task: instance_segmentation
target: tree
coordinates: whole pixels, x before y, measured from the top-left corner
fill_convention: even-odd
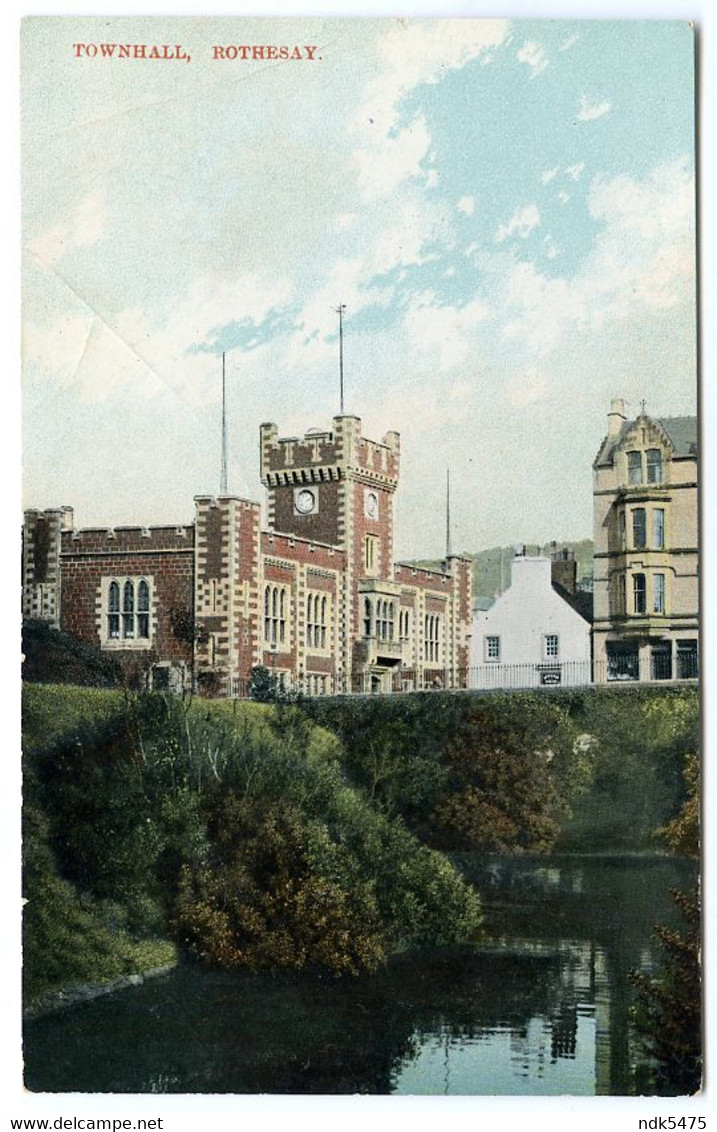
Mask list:
[[[672,893],[684,919],[683,931],[673,931],[662,925],[655,930],[664,953],[661,971],[653,978],[640,972],[633,972],[629,978],[638,991],[638,999],[634,1012],[636,1025],[654,1059],[656,1083],[660,1092],[671,1094],[693,1094],[700,1088],[702,1074],[701,991],[701,971],[700,958],[701,942],[699,894],[697,890],[689,896],[674,888]],[[689,794],[678,816],[658,832],[674,853],[698,859],[699,853],[699,764],[696,755],[687,756],[684,774]]]

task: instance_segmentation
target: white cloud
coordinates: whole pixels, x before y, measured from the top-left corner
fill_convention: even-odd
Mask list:
[[[578,42],[579,36],[576,34],[572,34],[560,44],[558,50],[562,52],[569,50]]]
[[[507,267],[503,259],[494,264],[494,300],[492,314],[502,338],[534,360],[546,358],[578,341],[584,342],[590,333],[635,319],[637,327],[644,326],[647,316],[684,305],[687,312],[691,311],[695,270],[694,181],[685,159],[658,167],[642,180],[622,176],[594,178],[587,198],[590,214],[601,227],[592,248],[573,276],[548,277],[533,262],[515,261]]]
[[[605,115],[611,111],[611,103],[606,100],[595,102],[591,102],[586,95],[581,95],[580,106],[577,115],[577,120],[582,121],[590,121],[595,120]]]
[[[467,216],[471,216],[474,212],[475,208],[475,197],[466,194],[459,199],[456,206],[457,210]]]
[[[547,68],[549,61],[544,49],[541,45],[531,41],[526,41],[518,52],[516,56],[519,61],[527,65],[532,70],[531,78],[535,78]]]
[[[585,162],[581,162],[565,168],[565,172],[566,176],[570,177],[572,180],[577,182],[580,178],[585,168]]]
[[[518,209],[507,223],[499,226],[494,238],[496,242],[500,243],[511,237],[516,236],[522,239],[527,239],[535,228],[540,225],[540,214],[536,204],[531,204]]]
[[[423,295],[415,297],[404,319],[404,327],[407,332],[411,350],[418,356],[435,358],[441,371],[449,371],[464,364],[470,355],[475,331],[489,317],[489,310],[481,300],[476,299],[462,307],[450,306],[433,306],[433,295],[429,292]]]
[[[27,242],[27,249],[43,266],[52,267],[61,261],[67,253],[77,248],[90,247],[98,243],[104,233],[106,218],[106,212],[103,198],[97,192],[91,192],[76,203],[66,223],[62,223],[50,226],[33,239]]]
[[[556,243],[551,234],[547,234],[543,240],[543,245],[546,257],[550,260],[557,258],[557,256],[561,254],[562,250]]]
[[[531,366],[512,377],[507,386],[507,393],[509,401],[515,406],[520,407],[532,404],[544,398],[548,390],[548,386],[545,378],[536,368]]]
[[[557,175],[559,171],[560,167],[556,166],[552,168],[544,171],[541,175],[540,179],[542,184],[546,185],[550,183]]]
[[[560,190],[556,195],[558,201],[563,205],[569,202],[571,198],[569,194],[563,190]]]
[[[427,188],[431,189],[437,186],[440,179],[440,175],[438,171],[434,169],[431,169],[426,176],[425,183]]]
[[[427,154],[431,139],[423,115],[419,114],[404,128],[394,135],[378,138],[372,147],[358,150],[354,155],[354,161],[358,169],[358,183],[366,199],[373,199],[390,194],[403,181],[420,174],[422,161]]]
[[[460,69],[473,60],[489,61],[507,34],[508,22],[503,20],[452,20],[418,21],[392,20],[378,42],[377,51],[381,66],[377,75],[366,84],[352,126],[360,142],[354,159],[360,170],[360,184],[368,200],[388,194],[402,181],[417,174],[421,163],[429,154],[430,138],[423,118],[419,115],[405,129],[397,129],[401,102],[419,85],[438,82],[448,71]]]

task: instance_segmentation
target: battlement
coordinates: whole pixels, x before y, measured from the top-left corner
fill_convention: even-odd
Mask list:
[[[94,554],[105,555],[154,553],[158,551],[192,551],[194,544],[194,524],[189,524],[184,526],[172,525],[153,527],[123,526],[66,530],[62,531],[61,552],[63,556],[73,555]]]
[[[375,476],[387,485],[395,486],[398,482],[400,453],[400,435],[393,431],[386,433],[379,443],[361,436],[361,419],[354,416],[338,416],[333,418],[333,428],[328,431],[312,428],[302,437],[279,437],[277,426],[272,423],[263,423],[260,428],[260,474],[262,482],[269,487],[282,485],[334,481],[346,478],[349,473],[362,473],[370,478]]]

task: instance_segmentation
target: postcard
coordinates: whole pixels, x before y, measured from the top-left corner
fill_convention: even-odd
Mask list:
[[[694,28],[684,21],[33,16],[22,21],[23,407],[24,1086],[31,1094],[532,1097],[681,1097],[690,1110],[702,1081],[699,872],[700,682]]]

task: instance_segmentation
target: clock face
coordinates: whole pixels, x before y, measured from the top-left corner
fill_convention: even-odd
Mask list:
[[[372,518],[376,518],[378,514],[378,496],[373,492],[369,492],[366,497],[366,512],[368,517]]]
[[[295,506],[297,511],[302,514],[310,514],[316,509],[316,500],[315,493],[308,489],[303,489],[297,493],[295,500]]]

